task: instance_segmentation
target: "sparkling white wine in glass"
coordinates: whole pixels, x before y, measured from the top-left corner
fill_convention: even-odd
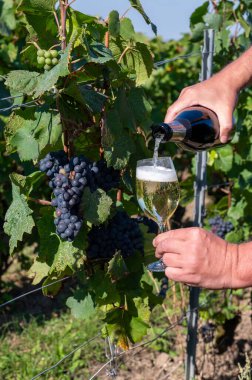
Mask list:
[[[150,159],[138,161],[136,173],[136,185],[138,202],[145,215],[158,223],[160,232],[166,231],[169,220],[175,211],[179,203],[180,193],[177,175],[170,157],[162,157],[157,159],[155,167],[154,160]],[[163,271],[164,267],[160,261],[156,268],[151,264],[151,268],[149,267],[152,271]]]

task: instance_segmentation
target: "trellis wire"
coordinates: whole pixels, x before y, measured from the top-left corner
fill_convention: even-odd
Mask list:
[[[25,94],[19,94],[21,95],[10,96],[3,98],[0,99],[0,101],[4,101],[14,99],[21,97],[25,96],[23,95]]]
[[[184,55],[178,56],[171,58],[156,62],[155,64],[154,62],[154,67],[156,68],[160,66],[164,65],[168,63],[173,62],[177,60],[185,59],[189,58],[193,56],[200,56],[201,54],[201,52],[191,52],[191,53]]]
[[[57,280],[56,280],[48,284],[42,286],[38,288],[32,290],[14,298],[11,300],[7,301],[4,303],[0,304],[0,308],[2,308],[18,300],[31,294],[39,291],[43,289],[51,286],[57,283],[62,282],[66,280],[71,278],[71,276],[68,276],[61,279]]]
[[[87,341],[81,344],[69,353],[63,357],[63,358],[53,365],[54,366],[49,367],[41,372],[34,376],[31,380],[34,380],[46,373],[55,368],[59,365],[66,359],[71,356],[77,351],[87,345],[91,342],[96,339],[100,336],[101,336],[101,333],[100,333],[95,336],[91,338]]]
[[[37,106],[36,102],[37,102],[38,99],[37,99],[24,103],[16,105],[14,104],[8,107],[0,109],[0,112],[5,112],[15,109],[24,107],[25,108],[29,108]],[[0,101],[5,99],[6,98],[2,98],[1,100],[0,98]]]

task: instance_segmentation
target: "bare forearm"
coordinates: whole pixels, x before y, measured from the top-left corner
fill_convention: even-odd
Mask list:
[[[217,76],[221,76],[222,81],[226,81],[230,88],[234,88],[235,91],[239,92],[243,88],[250,84],[252,79],[252,47],[251,47],[237,59],[231,63],[218,73]]]

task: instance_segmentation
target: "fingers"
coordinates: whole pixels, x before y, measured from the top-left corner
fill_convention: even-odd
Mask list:
[[[157,246],[156,250],[155,255],[160,258],[161,257],[166,253],[176,254],[179,255],[182,253],[187,251],[188,247],[188,243],[184,241],[176,239],[169,239],[169,238],[161,241]]]
[[[231,134],[232,128],[232,121],[233,123],[232,116],[232,112],[231,115],[216,115],[219,117],[220,127],[220,140],[222,143],[226,143],[228,141]]]
[[[182,269],[183,267],[183,263],[180,255],[171,253],[167,253],[162,256],[162,260],[163,262],[167,267],[178,268]]]
[[[193,286],[198,287],[200,284],[200,277],[198,276],[193,275],[189,274],[185,274],[184,270],[180,268],[167,267],[165,270],[165,274],[168,278],[169,279],[176,281],[174,282],[179,282],[184,283],[190,286]]]
[[[181,268],[177,268],[167,267],[165,270],[165,274],[168,278],[169,279],[173,280],[177,282],[187,282],[184,279],[184,274],[182,269]]]
[[[195,101],[194,96],[194,91],[192,88],[193,86],[189,87],[187,87],[182,90],[180,94],[178,99],[168,108],[165,118],[164,122],[167,123],[172,122],[175,118],[177,114],[185,108],[190,106],[197,105],[197,101]]]
[[[188,238],[188,234],[191,232],[189,231],[195,228],[182,228],[180,229],[173,230],[163,233],[159,234],[153,241],[154,248],[155,247],[162,241],[166,239],[174,239],[185,240]]]

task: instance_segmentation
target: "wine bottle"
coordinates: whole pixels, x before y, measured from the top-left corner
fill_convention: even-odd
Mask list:
[[[162,138],[161,143],[164,143],[168,141],[172,141],[186,150],[196,151],[200,151],[224,145],[220,141],[220,127],[217,115],[210,109],[200,106],[194,106],[192,107],[186,108],[180,112],[172,122],[156,124],[152,126],[152,135],[154,139],[158,138]]]

